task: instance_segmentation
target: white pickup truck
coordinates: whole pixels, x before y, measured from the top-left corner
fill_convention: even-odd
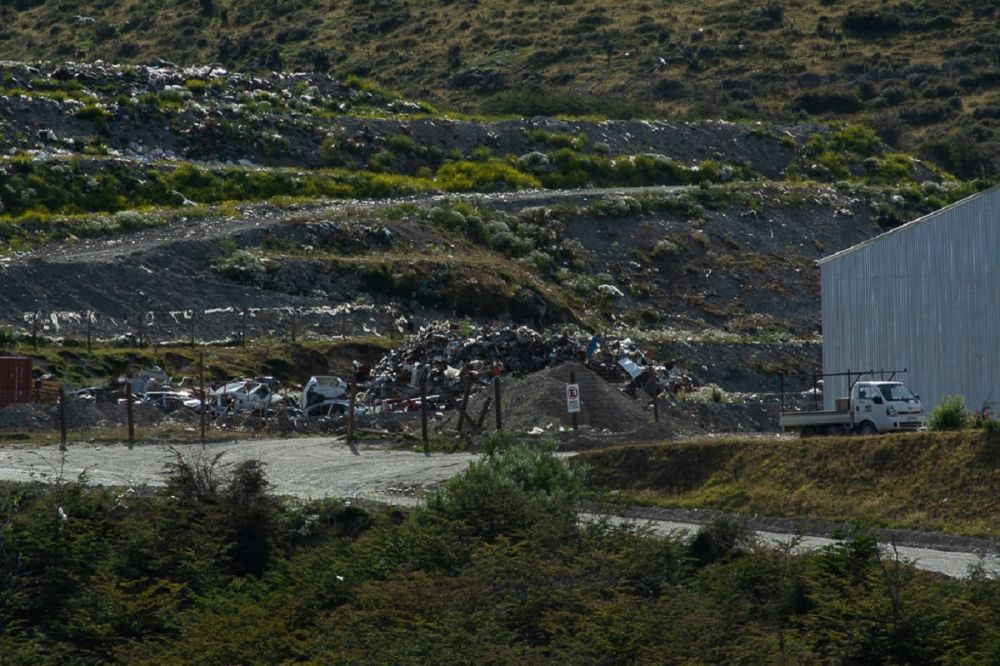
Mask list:
[[[856,433],[867,435],[886,432],[903,431],[913,431],[923,427],[925,415],[918,397],[903,383],[890,381],[858,381],[853,384],[849,397],[836,399],[836,409],[832,411],[800,411],[782,412],[779,416],[779,425],[785,431],[798,431],[804,436]]]

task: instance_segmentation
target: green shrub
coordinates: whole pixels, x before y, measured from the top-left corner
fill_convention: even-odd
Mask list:
[[[882,143],[874,129],[860,124],[852,124],[832,133],[829,138],[828,143],[831,147],[837,150],[850,152],[862,156],[871,156],[877,154],[882,148]]]
[[[266,266],[260,254],[251,250],[242,249],[235,251],[216,264],[216,269],[219,273],[240,281],[258,285],[263,284],[266,277]]]
[[[878,160],[878,170],[876,176],[880,182],[889,183],[897,183],[911,178],[914,171],[914,164],[912,159],[908,155],[897,153],[891,153],[885,155]]]
[[[676,255],[681,253],[687,251],[687,246],[670,239],[661,239],[655,243],[654,247],[651,253],[652,257],[657,258]]]
[[[186,89],[195,95],[202,95],[208,87],[208,83],[202,79],[196,79],[194,78],[186,80],[185,85]]]
[[[79,118],[85,119],[100,125],[104,125],[111,119],[112,115],[107,109],[102,106],[95,104],[86,104],[75,111],[74,115]]]
[[[965,405],[963,396],[953,395],[944,398],[931,412],[927,420],[927,425],[930,430],[962,430],[969,422],[969,412]]]
[[[464,522],[475,534],[486,537],[516,536],[538,523],[562,519],[571,523],[575,522],[575,500],[579,491],[581,476],[577,468],[571,467],[554,455],[555,445],[531,446],[496,434],[484,444],[485,455],[430,496],[427,503],[428,509],[450,519]]]
[[[405,155],[410,155],[416,152],[417,147],[415,141],[411,136],[403,134],[397,134],[390,137],[387,142],[389,146],[394,152]]]
[[[507,189],[517,189],[540,188],[543,184],[536,178],[499,159],[490,159],[484,162],[462,161],[446,163],[438,169],[435,180],[443,191],[493,191]]]

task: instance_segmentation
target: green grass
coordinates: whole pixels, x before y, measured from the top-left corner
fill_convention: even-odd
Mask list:
[[[707,508],[736,513],[849,521],[868,525],[942,531],[970,535],[1000,535],[995,516],[1000,512],[1000,497],[994,492],[1000,480],[1000,438],[980,431],[963,431],[955,433],[926,433],[865,438],[819,438],[807,440],[756,440],[696,441],[654,446],[625,447],[580,455],[579,459],[588,469],[587,484],[590,491],[618,502],[689,508]]]

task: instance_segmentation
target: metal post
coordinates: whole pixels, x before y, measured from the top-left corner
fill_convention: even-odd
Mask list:
[[[60,451],[66,451],[67,433],[66,397],[64,386],[60,383],[59,392],[59,408],[60,430]]]
[[[429,454],[427,405],[427,378],[425,373],[420,382],[421,414],[421,425],[422,439],[424,446],[424,452]]]
[[[354,416],[356,396],[356,391],[357,385],[356,380],[351,380],[349,392],[349,402],[347,418],[347,435],[349,440],[354,439]]]
[[[39,314],[37,311],[33,313],[32,336],[32,345],[33,349],[37,349],[37,342],[38,320]]]
[[[502,429],[501,390],[499,375],[498,377],[494,377],[494,397],[496,421],[496,431],[501,433]]]
[[[92,323],[93,311],[87,311],[87,331],[86,335],[87,347],[87,351],[90,352],[92,348]]]
[[[189,342],[189,346],[193,348],[195,345],[195,329],[196,310],[192,309],[191,314]]]
[[[241,342],[243,347],[247,346],[246,345],[247,329],[247,321],[248,311],[245,307],[242,312],[242,321]]]
[[[578,424],[577,413],[573,412],[571,415],[571,421],[573,430],[576,431],[578,428]],[[570,384],[576,384],[576,378],[575,371],[570,371]]]
[[[459,416],[458,431],[461,434],[466,416],[466,411],[468,406],[468,402],[471,389],[471,379],[466,378],[461,408]]]
[[[785,411],[785,400],[784,377],[784,372],[780,372],[779,375],[780,406],[781,411]]]
[[[201,399],[200,420],[200,437],[203,448],[205,447],[206,439],[206,401],[204,367],[204,354],[200,352],[199,357],[200,392]]]
[[[658,387],[654,389],[653,398],[653,406],[654,422],[659,422],[659,398],[660,388]]]

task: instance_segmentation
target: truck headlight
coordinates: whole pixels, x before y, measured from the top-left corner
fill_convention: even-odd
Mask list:
[[[894,407],[888,405],[887,410],[887,415],[890,416],[895,416],[898,414],[897,413]]]

